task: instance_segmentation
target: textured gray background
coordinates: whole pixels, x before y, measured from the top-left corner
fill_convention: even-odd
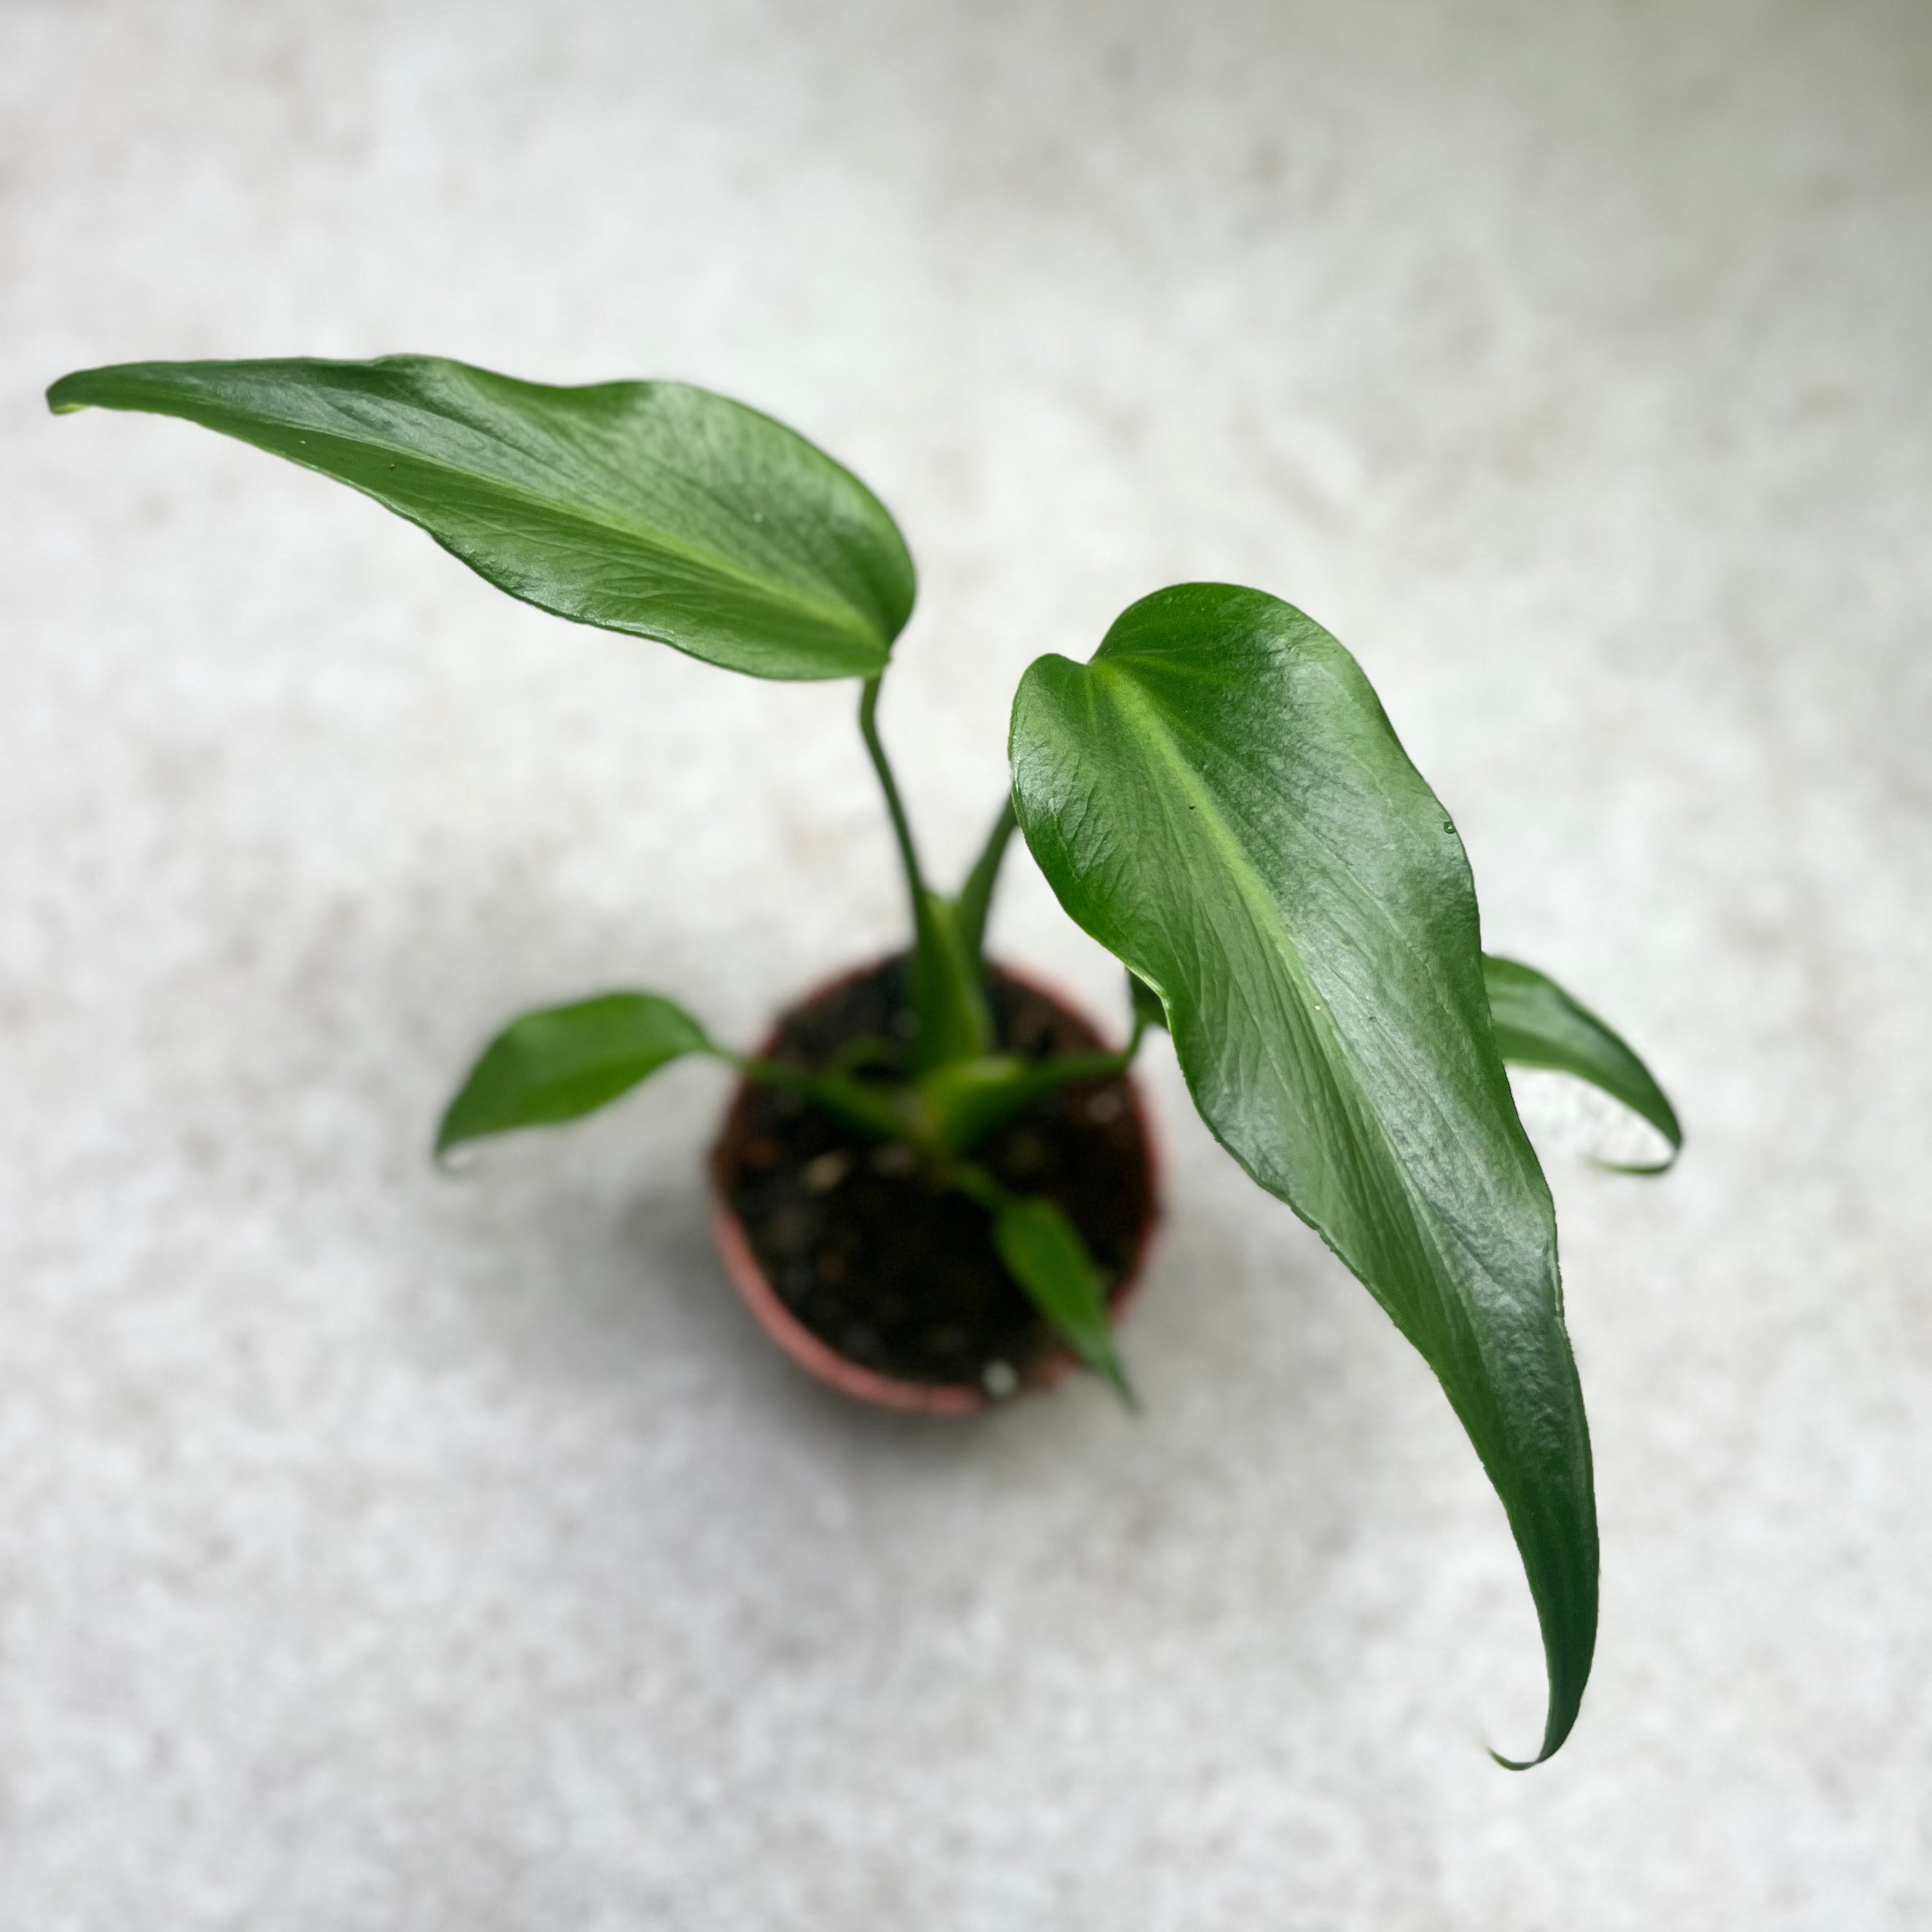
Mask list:
[[[510,1932],[511,1928],[1907,1928],[1932,1921],[1932,20],[1922,4],[0,4],[0,1926],[7,1932]],[[917,812],[946,869],[963,860],[999,785],[1005,708],[1018,673],[1044,649],[1084,654],[1130,598],[1193,576],[1251,581],[1309,607],[1350,642],[1466,832],[1492,942],[1550,966],[1628,1028],[1672,1087],[1693,1140],[1660,1185],[1604,1177],[1557,1148],[1572,1321],[1594,1424],[1606,1548],[1604,1634],[1594,1686],[1572,1744],[1552,1766],[1512,1778],[1489,1766],[1486,1738],[1520,1746],[1540,1709],[1540,1666],[1501,1514],[1420,1363],[1286,1211],[1258,1196],[1206,1141],[1158,1052],[1153,1069],[1172,1155],[1170,1233],[1128,1340],[1148,1412],[1130,1424],[1092,1386],[980,1424],[914,1426],[840,1406],[764,1346],[706,1241],[697,1159],[721,1100],[717,1078],[689,1068],[609,1118],[504,1148],[461,1184],[423,1159],[435,1111],[480,1036],[518,1005],[640,980],[680,994],[741,1036],[802,982],[888,943],[899,915],[880,814],[839,688],[735,680],[653,647],[558,625],[346,492],[177,424],[41,412],[63,370],[137,357],[424,349],[554,380],[678,374],[760,404],[817,436],[879,488],[924,569],[887,704]],[[1116,998],[1022,860],[998,939],[1097,1000]]]

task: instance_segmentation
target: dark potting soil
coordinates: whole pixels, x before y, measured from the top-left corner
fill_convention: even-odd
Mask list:
[[[793,1093],[748,1086],[738,1096],[711,1158],[716,1186],[742,1221],[753,1252],[778,1297],[803,1324],[847,1358],[880,1373],[914,1383],[998,1387],[1008,1370],[1022,1382],[1039,1378],[1056,1340],[998,1257],[986,1210],[938,1183],[909,1147],[866,1140]],[[1048,1196],[1072,1220],[1114,1295],[1132,1268],[1154,1206],[1149,1148],[1126,1080],[1119,1076],[1066,1085],[1040,1099],[992,1132],[972,1156],[1016,1192]],[[871,1036],[903,1042],[911,1030],[903,956],[855,974],[782,1016],[764,1056],[819,1071],[846,1042]],[[988,998],[1000,1047],[1030,1060],[1107,1050],[1083,1018],[995,967],[988,968]]]

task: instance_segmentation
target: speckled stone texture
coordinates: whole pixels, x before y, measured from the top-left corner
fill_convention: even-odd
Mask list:
[[[1932,17],[1919,3],[958,4],[0,1],[0,1924],[8,1932],[1162,1932],[1907,1929],[1932,1923]],[[517,607],[350,494],[178,423],[42,412],[52,376],[112,359],[428,350],[550,380],[675,374],[756,401],[850,461],[901,515],[924,581],[884,708],[938,870],[962,865],[997,797],[1010,692],[1037,652],[1087,652],[1132,597],[1187,577],[1257,583],[1305,605],[1355,649],[1471,846],[1492,944],[1544,964],[1629,1030],[1682,1104],[1690,1151],[1659,1185],[1590,1169],[1544,1116],[1598,1459],[1606,1557],[1600,1662],[1580,1730],[1553,1766],[1512,1778],[1483,1754],[1534,1735],[1540,1662],[1502,1516],[1423,1366],[1313,1238],[1220,1155],[1153,1053],[1172,1171],[1169,1234],[1125,1339],[1148,1408],[1131,1421],[1090,1383],[958,1427],[859,1413],[806,1383],[760,1340],[710,1252],[698,1161],[724,1096],[715,1070],[680,1066],[621,1110],[440,1179],[424,1159],[434,1116],[481,1039],[519,1006],[636,982],[678,994],[740,1040],[798,988],[897,939],[901,904],[847,688],[765,686]],[[1118,1012],[1118,982],[1021,860],[998,918],[998,946]]]

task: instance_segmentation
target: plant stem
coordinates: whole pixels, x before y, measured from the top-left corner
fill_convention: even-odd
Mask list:
[[[1024,1085],[1030,1098],[1058,1086],[1088,1079],[1125,1074],[1136,1059],[1146,1030],[1145,1023],[1137,1018],[1126,1048],[1118,1052],[1076,1055],[1047,1060],[1028,1070],[1017,1084]]]
[[[744,1078],[754,1084],[782,1088],[800,1094],[849,1127],[875,1139],[908,1140],[912,1138],[912,1124],[904,1107],[896,1103],[894,1090],[872,1088],[839,1071],[818,1074],[756,1057],[740,1056],[719,1048],[716,1056],[731,1064]]]
[[[975,964],[959,946],[950,905],[926,888],[902,800],[878,733],[876,718],[880,676],[865,682],[860,708],[860,727],[886,798],[908,884],[913,922],[911,994],[917,1029],[914,1042],[914,1064],[921,1070],[985,1054],[991,1042],[991,1023]]]
[[[908,887],[915,934],[922,934],[927,923],[924,882],[908,818],[877,728],[876,713],[883,673],[864,681],[859,714],[860,728],[884,794]]]
[[[961,941],[969,958],[976,967],[982,957],[985,932],[1000,868],[1008,844],[1018,824],[1010,792],[958,896],[955,910]]]

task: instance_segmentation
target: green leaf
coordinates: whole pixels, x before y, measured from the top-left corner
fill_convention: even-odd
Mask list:
[[[655,995],[622,992],[524,1015],[510,1024],[487,1048],[443,1116],[435,1144],[439,1156],[466,1142],[520,1128],[556,1124],[587,1114],[622,1095],[670,1062],[688,1054],[718,1052],[696,1021],[673,1002]]]
[[[872,675],[882,669],[914,602],[914,568],[898,530],[881,504],[854,476],[792,430],[740,404],[682,383],[623,382],[572,388],[530,384],[443,358],[398,356],[364,363],[307,359],[121,365],[66,376],[48,392],[57,413],[94,406],[184,417],[350,484],[421,527],[483,577],[517,597],[568,619],[659,640],[708,662],[766,678],[807,680]]]
[[[1598,1546],[1588,1428],[1562,1316],[1553,1212],[1544,1179],[1518,1119],[1490,1024],[1471,873],[1453,824],[1403,752],[1360,668],[1338,642],[1297,609],[1257,591],[1208,584],[1168,589],[1129,608],[1085,667],[1051,656],[1028,669],[1015,701],[1010,752],[1020,821],[1031,850],[1068,913],[1160,995],[1188,1087],[1208,1126],[1251,1175],[1311,1225],[1365,1284],[1435,1370],[1506,1508],[1540,1618],[1550,1683],[1542,1756],[1568,1736],[1587,1682],[1597,1624]]]
[[[1484,970],[1498,1047],[1507,1063],[1566,1072],[1583,1080],[1620,1102],[1657,1130],[1670,1144],[1670,1154],[1661,1161],[1645,1164],[1603,1163],[1634,1174],[1660,1174],[1672,1166],[1684,1142],[1676,1111],[1642,1061],[1610,1028],[1541,972],[1511,960],[1486,955]]]
[[[1056,1204],[1040,1197],[1011,1198],[994,1214],[993,1231],[996,1248],[1016,1281],[1084,1363],[1106,1378],[1130,1407],[1135,1401],[1118,1356],[1099,1274],[1077,1229]]]

